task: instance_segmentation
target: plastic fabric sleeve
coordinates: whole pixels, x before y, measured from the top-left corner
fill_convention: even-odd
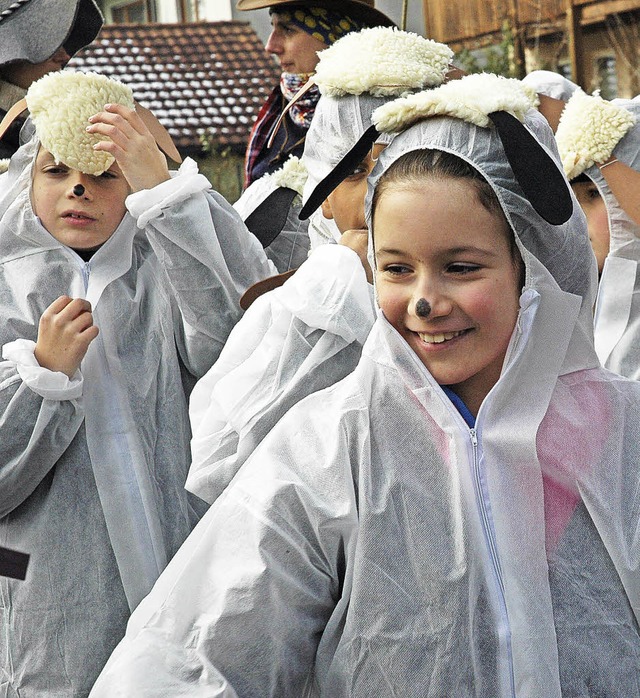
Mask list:
[[[190,158],[186,158],[177,172],[173,174],[171,179],[162,183],[151,189],[140,191],[130,195],[126,201],[127,207],[132,216],[137,219],[137,226],[141,229],[145,228],[150,221],[161,215],[163,211],[188,198],[194,194],[212,188],[206,177],[198,172],[197,164]]]
[[[131,617],[124,641],[116,648],[107,667],[103,685],[126,696],[127,678],[141,661],[168,655],[178,666],[189,666],[180,686],[185,696],[201,686],[200,678],[212,665],[225,676],[240,696],[253,695],[287,697],[306,695],[304,688],[310,676],[321,635],[340,600],[340,570],[344,565],[344,551],[356,526],[349,455],[341,448],[336,482],[326,483],[330,495],[315,493],[284,465],[292,461],[291,445],[282,438],[299,419],[298,406],[270,434],[268,446],[265,441],[226,491],[210,508],[153,588]],[[142,681],[141,690],[151,693],[163,687],[162,667],[155,667]],[[318,441],[311,444],[303,459],[316,463],[329,457],[320,442],[326,433],[318,428]],[[200,658],[189,640],[196,625],[198,629]],[[259,600],[251,613],[246,610]]]
[[[0,361],[0,518],[5,516],[25,501],[55,465],[74,439],[84,419],[84,412],[81,399],[44,399],[22,380],[15,360]],[[3,351],[9,346],[8,353],[19,352],[19,341],[5,345]]]
[[[48,400],[73,400],[81,397],[82,393],[83,379],[82,374],[78,370],[71,379],[64,373],[50,370],[39,365],[34,354],[36,344],[32,340],[18,339],[3,345],[2,354],[3,359],[15,363],[18,373],[27,386],[35,393]]]
[[[217,358],[229,334],[242,315],[239,300],[247,288],[258,281],[277,272],[257,240],[248,230],[238,214],[222,196],[213,191],[197,191],[165,209],[144,228],[163,273],[158,276],[157,283],[165,287],[174,304],[175,337],[182,360],[191,374],[198,378],[206,372]]]

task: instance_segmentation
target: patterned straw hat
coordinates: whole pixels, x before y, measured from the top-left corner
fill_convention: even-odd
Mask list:
[[[265,8],[276,8],[280,6],[306,6],[323,7],[350,17],[355,20],[363,22],[367,26],[373,27],[380,26],[394,26],[394,22],[384,14],[375,8],[375,0],[246,0],[238,0],[236,8],[243,11]]]

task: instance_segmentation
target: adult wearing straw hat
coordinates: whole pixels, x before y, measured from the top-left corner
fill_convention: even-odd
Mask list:
[[[268,8],[271,16],[272,30],[264,49],[273,54],[280,63],[282,73],[279,84],[275,87],[260,110],[250,135],[245,164],[245,187],[261,176],[279,169],[291,155],[301,156],[305,138],[319,95],[317,87],[313,88],[288,112],[269,147],[267,142],[275,123],[286,105],[314,71],[318,60],[317,54],[345,34],[367,27],[393,26],[393,21],[375,7],[374,0],[268,0],[238,0],[237,9],[242,11]]]
[[[61,70],[74,54],[94,40],[103,24],[103,17],[94,0],[0,0],[0,120],[12,106],[24,97],[29,86],[37,79],[50,72]],[[10,133],[6,134],[0,143],[0,158],[9,158],[19,146],[18,135],[22,122],[15,123]]]

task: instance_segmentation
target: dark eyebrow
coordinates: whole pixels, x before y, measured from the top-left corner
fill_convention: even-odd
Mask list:
[[[462,246],[442,251],[449,255],[457,255],[461,254],[472,253],[488,257],[494,257],[496,253],[490,250],[481,249],[471,245],[467,246]],[[412,256],[405,251],[391,248],[382,248],[375,251],[375,255],[384,254],[395,256],[404,256],[408,257]]]
[[[492,250],[483,249],[470,245],[468,246],[463,246],[447,250],[448,253],[456,255],[461,254],[469,253],[469,252],[491,257],[495,256],[495,252]]]
[[[375,251],[375,254],[385,254],[399,256],[406,255],[406,252],[399,250],[388,248],[382,248],[380,249]]]
[[[293,26],[290,21],[286,21],[282,18],[274,13],[271,20],[271,26],[274,28],[289,28]]]

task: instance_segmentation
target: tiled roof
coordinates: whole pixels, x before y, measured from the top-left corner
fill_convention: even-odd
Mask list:
[[[152,111],[170,132],[177,146],[184,153],[193,153],[201,149],[201,135],[208,133],[214,143],[243,150],[256,115],[262,103],[279,78],[279,69],[250,25],[244,22],[229,21],[180,24],[108,25],[103,28],[95,41],[72,59],[69,67],[84,71],[95,71],[115,78],[130,86],[136,100]]]

